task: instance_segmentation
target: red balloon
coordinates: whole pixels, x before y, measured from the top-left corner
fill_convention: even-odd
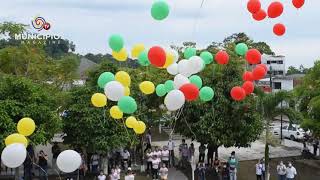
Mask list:
[[[248,95],[252,93],[253,93],[254,89],[254,85],[252,81],[246,81],[243,85],[242,87],[245,91],[246,95]]]
[[[252,13],[253,18],[257,21],[261,21],[265,19],[267,15],[265,11],[266,10],[260,9],[257,13],[253,14]]]
[[[237,101],[241,101],[242,100],[246,97],[246,93],[244,89],[242,87],[236,86],[237,87],[233,87],[230,93],[232,98]]]
[[[228,64],[229,60],[229,56],[226,51],[220,51],[215,55],[215,59],[217,63],[222,65],[227,64]]]
[[[191,83],[187,83],[189,84],[186,84],[182,86],[181,86],[179,90],[182,91],[186,99],[186,100],[191,101],[196,100],[198,98],[199,94],[199,90],[197,86]]]
[[[255,80],[259,80],[264,78],[266,75],[267,71],[264,70],[266,69],[262,68],[264,67],[258,66],[254,68],[253,73],[253,77]]]
[[[268,16],[271,18],[275,18],[280,16],[283,12],[284,8],[282,3],[277,1],[276,1],[272,3],[271,3],[268,8]]]
[[[242,79],[244,80],[242,81],[254,81],[254,80],[252,72],[248,71],[246,71],[243,75]]]
[[[261,9],[261,5],[260,0],[249,0],[247,4],[247,8],[249,12],[253,14],[256,13]]]
[[[267,65],[263,64],[260,64],[256,65],[264,68],[267,73],[268,69]]]
[[[306,0],[292,0],[292,4],[298,9],[300,8],[304,5],[305,1]]]
[[[150,49],[148,53],[148,57],[150,61],[151,64],[157,67],[163,67],[165,65],[166,59],[166,53],[164,49],[158,46],[155,46],[151,48]]]
[[[261,53],[256,49],[251,49],[247,51],[246,56],[247,57],[245,57],[248,63],[253,64],[259,64],[261,61]]]
[[[280,36],[284,35],[286,31],[286,28],[283,24],[279,23],[277,24],[275,24],[273,28],[273,31],[275,35]]]

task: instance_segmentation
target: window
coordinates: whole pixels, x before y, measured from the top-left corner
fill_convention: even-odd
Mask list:
[[[270,61],[267,61],[267,64],[270,64]]]
[[[279,74],[282,75],[285,73],[281,70],[280,72],[279,70]]]
[[[278,62],[276,61],[271,61],[271,63],[275,64],[276,63]]]
[[[277,64],[283,64],[283,61],[278,61]]]
[[[274,82],[274,89],[281,89],[281,82]]]
[[[287,126],[283,126],[282,129],[285,130],[289,127]]]

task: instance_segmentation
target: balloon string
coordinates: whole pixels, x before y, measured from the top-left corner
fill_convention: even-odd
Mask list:
[[[133,143],[133,142],[130,137],[130,135],[126,126],[123,118],[122,117],[123,126],[127,134],[129,141],[130,139],[131,144],[130,149],[131,147]]]
[[[198,24],[198,20],[200,15],[200,10],[202,9],[203,5],[205,2],[205,0],[202,0],[201,3],[200,7],[196,13],[196,17],[195,15],[193,26],[192,37],[193,40],[195,38],[196,28]]]

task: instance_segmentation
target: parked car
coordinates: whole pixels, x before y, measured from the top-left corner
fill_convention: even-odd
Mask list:
[[[282,132],[283,138],[288,138],[292,140],[302,140],[306,138],[306,136],[309,136],[310,134],[310,130],[306,131],[299,127],[301,126],[294,124],[290,125],[284,125],[282,128]],[[273,134],[279,136],[280,136],[280,127],[277,127],[273,129]]]

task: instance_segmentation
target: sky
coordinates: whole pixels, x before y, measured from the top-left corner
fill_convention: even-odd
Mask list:
[[[262,22],[257,22],[252,19],[251,15],[246,8],[247,0],[205,0],[203,7],[199,8],[202,0],[166,0],[170,6],[170,13],[167,19],[163,21],[156,21],[151,17],[150,12],[153,0],[2,0],[0,6],[0,22],[11,21],[27,24],[36,16],[43,16],[51,25],[51,29],[45,33],[59,35],[74,42],[76,46],[76,52],[81,54],[92,53],[110,53],[110,48],[108,46],[108,37],[112,34],[121,34],[125,40],[125,45],[128,50],[136,43],[143,43],[147,46],[159,45],[168,46],[171,44],[181,45],[184,41],[195,41],[200,49],[207,46],[213,42],[220,42],[226,37],[234,33],[240,32],[244,32],[256,41],[263,41],[269,44],[274,52],[278,55],[282,55],[286,56],[286,66],[299,66],[302,64],[306,67],[311,67],[316,59],[320,59],[320,15],[319,10],[320,4],[320,0],[307,0],[305,5],[301,10],[296,10],[292,5],[290,0],[280,0],[285,5],[285,10],[282,16],[276,19],[267,19]],[[273,27],[277,23],[282,23],[286,25],[287,29],[287,33],[282,37],[275,36],[272,31]],[[261,0],[264,10],[274,0]],[[30,31],[35,31],[30,27]]]

